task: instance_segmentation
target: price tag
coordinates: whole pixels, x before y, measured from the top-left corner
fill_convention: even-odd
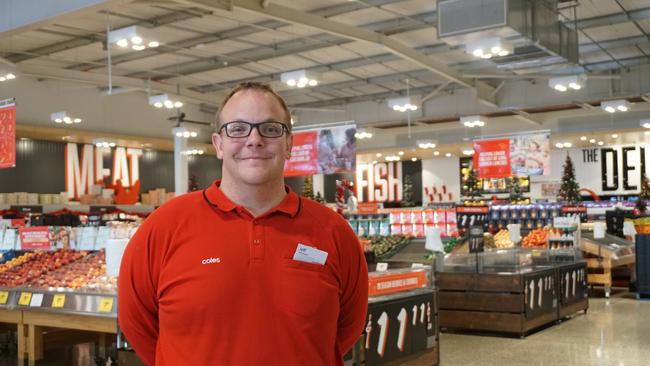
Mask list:
[[[41,307],[43,301],[44,295],[45,294],[37,293],[32,295],[29,305],[31,307]]]
[[[51,306],[53,308],[63,308],[63,307],[65,303],[65,294],[58,294],[54,295]]]
[[[376,264],[376,271],[379,272],[383,272],[388,270],[388,263],[384,262],[380,262]]]
[[[26,292],[21,292],[19,299],[18,304],[24,306],[28,306],[30,303],[32,295],[32,293]]]
[[[112,310],[114,298],[101,298],[98,310],[100,312],[106,313],[110,313]]]
[[[6,305],[8,300],[9,294],[9,292],[7,291],[0,291],[0,305]]]

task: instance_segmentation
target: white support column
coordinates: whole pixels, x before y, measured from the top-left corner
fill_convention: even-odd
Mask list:
[[[322,174],[315,174],[312,179],[313,185],[313,189],[314,197],[318,191],[321,195],[323,198],[325,194],[324,189],[324,175]]]
[[[175,193],[177,197],[188,192],[188,159],[186,154],[183,152],[187,150],[187,138],[177,136],[177,132],[185,131],[185,128],[177,127],[172,130],[174,142],[174,171]]]

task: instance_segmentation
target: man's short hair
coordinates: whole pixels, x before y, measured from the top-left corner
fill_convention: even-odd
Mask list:
[[[268,93],[275,97],[275,98],[281,106],[286,116],[286,120],[278,122],[284,122],[291,133],[291,113],[285,101],[269,84],[257,82],[244,82],[239,84],[234,88],[230,92],[223,100],[216,115],[216,118],[214,126],[217,133],[222,122],[220,119],[220,114],[227,103],[237,92],[244,91],[253,90]]]

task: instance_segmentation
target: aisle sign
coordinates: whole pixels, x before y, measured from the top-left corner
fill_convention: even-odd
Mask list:
[[[19,299],[18,304],[24,306],[28,306],[30,303],[32,295],[32,293],[28,292],[21,292]]]
[[[63,307],[65,303],[65,294],[58,294],[54,295],[51,306],[53,308],[63,308]]]
[[[15,167],[16,163],[16,107],[12,100],[11,104],[0,107],[0,169]]]
[[[51,249],[51,243],[50,238],[49,227],[45,226],[38,226],[34,227],[20,227],[19,230],[20,244],[21,250],[34,250],[38,249],[43,250],[47,250]]]
[[[112,310],[114,299],[112,298],[101,298],[98,310],[98,312],[107,313],[113,312],[112,311]]]
[[[9,294],[9,292],[7,291],[0,291],[0,305],[6,305],[8,300]]]
[[[369,277],[369,296],[375,296],[421,288],[426,287],[427,282],[425,271],[413,271],[415,272],[397,273],[388,273],[385,275],[380,275]]]

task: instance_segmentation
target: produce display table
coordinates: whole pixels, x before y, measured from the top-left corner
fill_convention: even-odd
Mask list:
[[[630,276],[636,261],[635,251],[635,247],[634,243],[612,235],[606,234],[604,238],[600,239],[595,239],[593,233],[585,232],[581,241],[580,246],[586,260],[589,271],[588,272],[587,281],[590,286],[596,285],[600,285],[604,286],[605,296],[609,297],[611,289],[614,284],[613,275],[615,270],[628,272],[626,285],[629,285]]]
[[[465,255],[456,255],[445,263],[445,270],[436,273],[439,302],[440,329],[503,333],[512,334],[524,337],[530,332],[545,325],[550,324],[581,310],[585,311],[588,307],[586,279],[586,262],[580,262],[552,264],[546,261],[550,251],[529,251],[509,250],[490,253],[480,253]],[[545,262],[541,266],[538,262]]]

